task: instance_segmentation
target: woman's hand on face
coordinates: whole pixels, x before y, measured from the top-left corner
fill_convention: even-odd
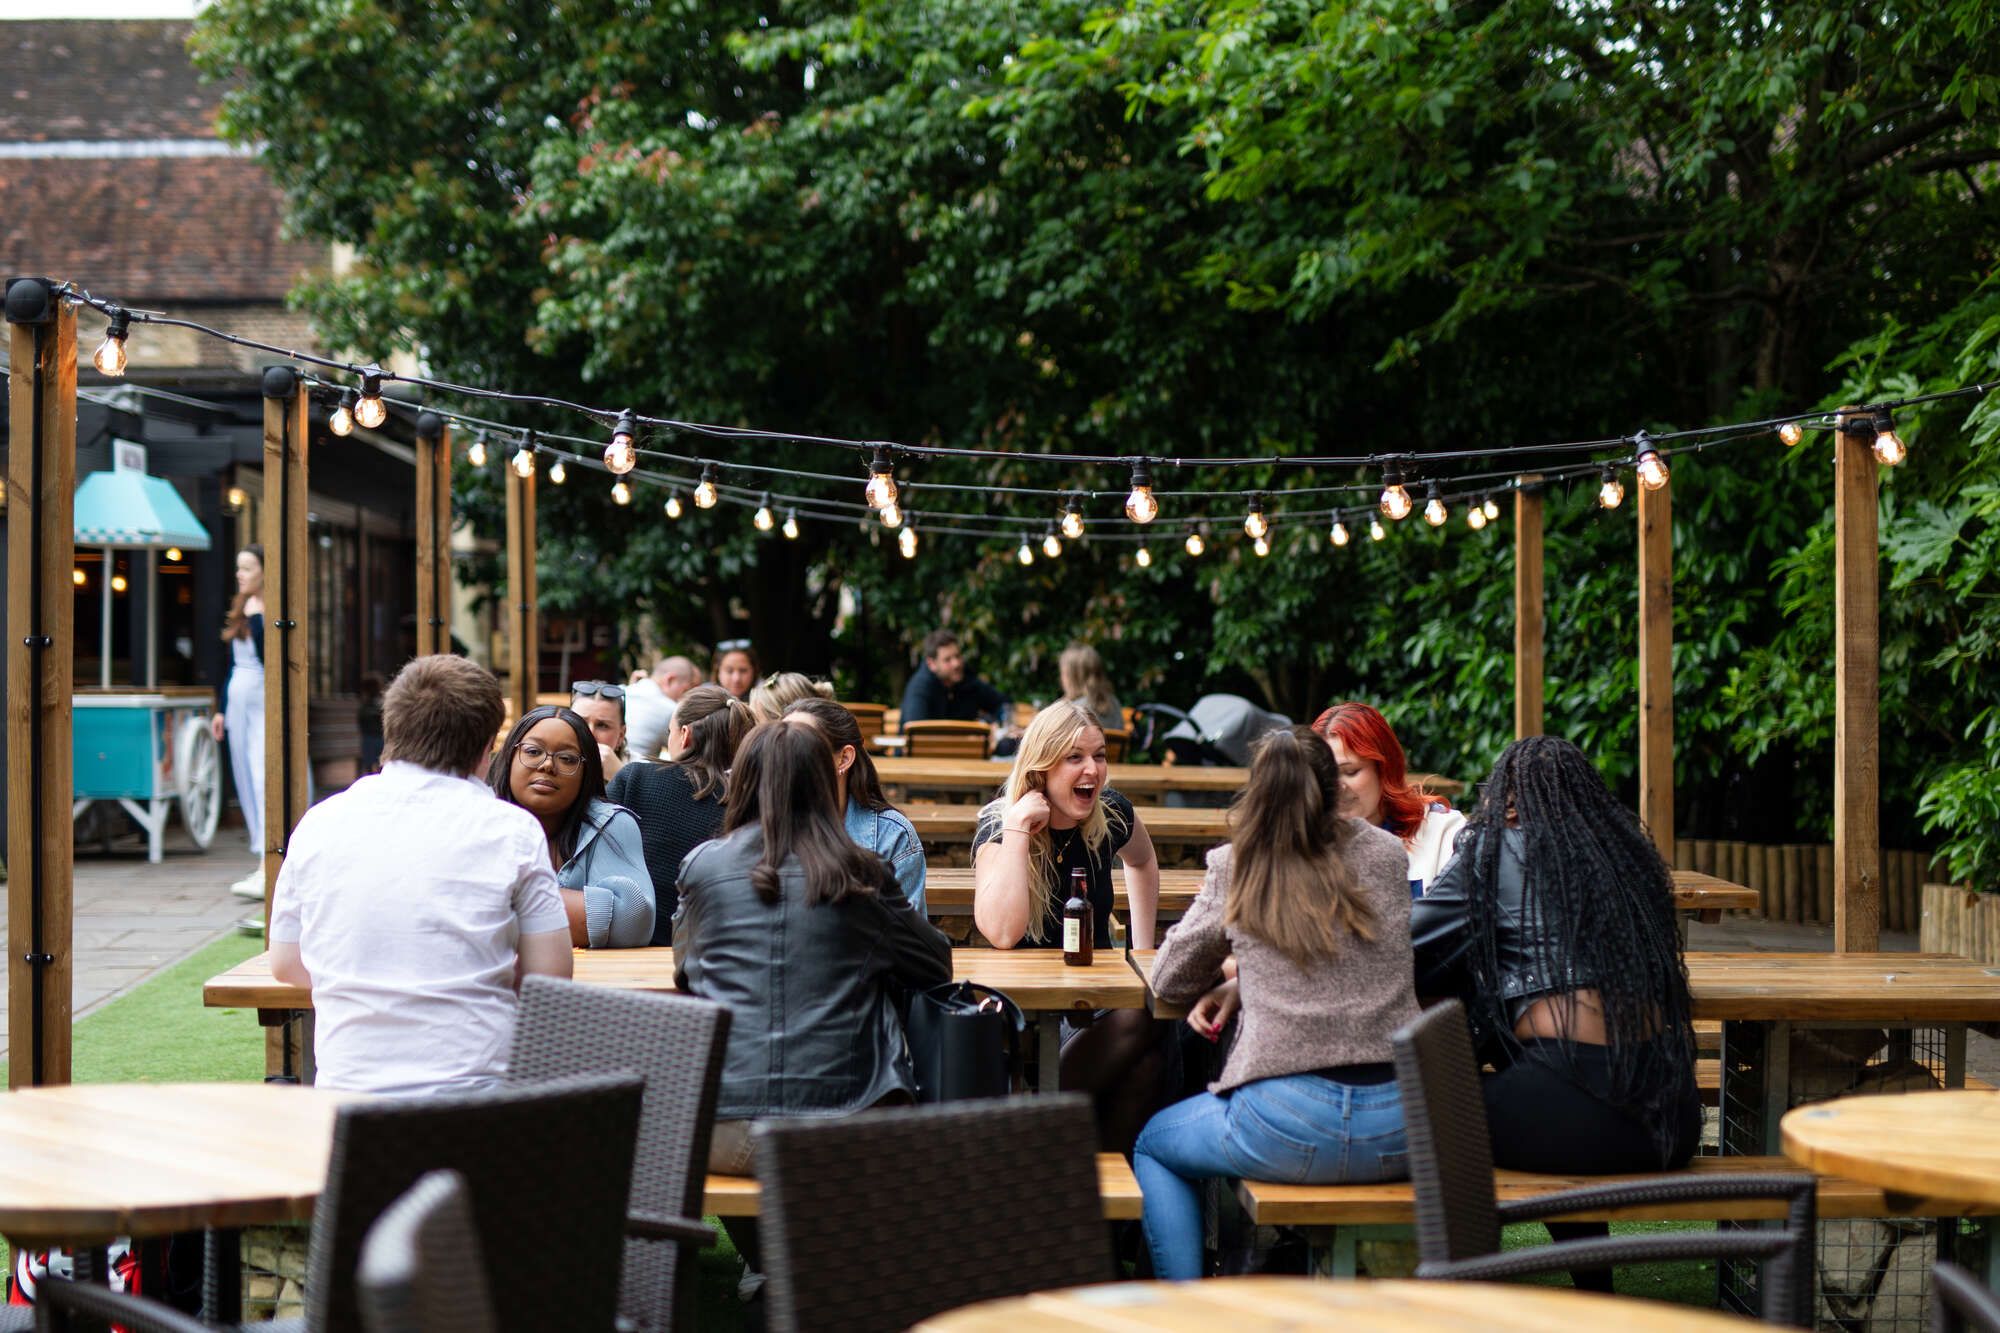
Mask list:
[[[211,715],[209,728],[214,739],[219,743],[224,740],[225,732],[225,716],[220,710]]]
[[[1212,1042],[1218,1040],[1223,1029],[1240,1009],[1239,983],[1235,980],[1229,980],[1208,991],[1191,1008],[1187,1016],[1189,1026]]]
[[[1020,829],[1031,833],[1039,831],[1047,825],[1050,817],[1050,805],[1042,792],[1027,791],[1008,808],[1003,821],[1005,829]]]

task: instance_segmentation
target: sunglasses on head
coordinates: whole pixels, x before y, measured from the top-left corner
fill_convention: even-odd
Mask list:
[[[572,697],[600,697],[610,700],[622,700],[626,694],[626,689],[623,685],[596,680],[574,682],[571,689]]]
[[[717,654],[722,654],[734,651],[742,651],[749,650],[752,646],[752,640],[745,638],[722,641],[716,645]]]

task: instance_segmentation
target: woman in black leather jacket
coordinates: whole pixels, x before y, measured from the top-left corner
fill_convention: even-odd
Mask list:
[[[1701,1111],[1695,1085],[1691,1001],[1674,913],[1670,872],[1636,817],[1613,797],[1585,755],[1566,740],[1533,736],[1510,745],[1497,762],[1458,845],[1458,854],[1413,908],[1412,929],[1420,993],[1463,997],[1484,1050],[1498,1070],[1483,1085],[1495,1159],[1499,1166],[1533,1171],[1602,1174],[1683,1167],[1700,1141]]]

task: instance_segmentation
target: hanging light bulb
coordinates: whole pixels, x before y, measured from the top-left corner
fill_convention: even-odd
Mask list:
[[[884,447],[876,447],[870,466],[870,477],[865,489],[865,498],[870,507],[882,509],[894,504],[897,500],[898,490],[894,477],[888,449]]]
[[[1500,513],[1500,506],[1490,493],[1483,498],[1480,507],[1486,518],[1490,521],[1499,519]]]
[[[169,547],[164,553],[165,559],[170,563],[177,563],[183,558],[183,554],[179,547]]]
[[[1400,471],[1394,468],[1385,469],[1384,486],[1379,498],[1379,507],[1382,514],[1393,521],[1400,521],[1408,516],[1412,509],[1412,501],[1404,485]]]
[[[483,432],[476,435],[468,448],[467,460],[470,465],[476,468],[484,468],[488,460],[486,437]]]
[[[535,454],[530,444],[525,439],[511,459],[511,465],[517,476],[524,479],[532,477],[535,473],[536,467]]]
[[[355,424],[355,407],[357,399],[354,389],[342,389],[335,408],[328,418],[328,427],[335,436],[345,437],[350,436]]]
[[[125,593],[129,586],[126,576],[122,574],[114,574],[110,582],[111,588],[114,593]]]
[[[1467,523],[1472,530],[1479,531],[1487,525],[1488,519],[1481,505],[1477,504],[1468,505],[1467,514]]]
[[[1073,493],[1066,502],[1061,523],[1062,535],[1073,540],[1079,539],[1084,535],[1085,523],[1081,508],[1081,498]]]
[[[883,526],[893,530],[903,525],[904,515],[898,503],[892,502],[878,511],[879,520]]]
[[[1369,527],[1369,534],[1372,541],[1380,542],[1386,538],[1386,530],[1379,519],[1371,517]]]
[[[628,409],[619,414],[610,440],[603,453],[603,463],[612,474],[621,476],[629,473],[637,466],[636,440],[636,414]]]
[[[1045,535],[1041,545],[1045,555],[1052,559],[1060,557],[1063,548],[1062,543],[1053,525],[1050,525],[1045,531]]]
[[[669,519],[678,520],[684,516],[685,506],[677,489],[671,490],[662,508]]]
[[[1777,433],[1782,443],[1788,448],[1797,446],[1802,440],[1804,431],[1802,424],[1797,421],[1788,421],[1781,424],[1777,429]]]
[[[1185,549],[1190,557],[1199,557],[1205,552],[1205,541],[1199,529],[1191,523],[1188,527],[1185,543]]]
[[[87,575],[81,567],[73,569],[72,577],[74,586],[82,587],[86,585],[87,581]]]
[[[1019,564],[1025,567],[1033,564],[1035,560],[1035,554],[1029,536],[1024,534],[1016,554],[1016,558]]]
[[[550,480],[553,484],[560,485],[565,484],[567,475],[564,460],[559,457],[553,463],[548,475]]]
[[[1264,512],[1263,496],[1254,494],[1248,501],[1248,511],[1243,525],[1245,533],[1253,539],[1262,539],[1269,533],[1269,524]]]
[[[761,498],[759,507],[753,516],[753,524],[757,530],[767,532],[772,531],[776,523],[775,517],[770,507],[770,496],[767,491]]]
[[[1876,433],[1871,449],[1878,462],[1884,466],[1892,467],[1900,465],[1907,457],[1908,449],[1894,429],[1891,415],[1885,411],[1875,415],[1872,425]]]
[[[1348,545],[1351,539],[1350,533],[1342,520],[1336,517],[1330,531],[1330,542],[1336,547],[1344,547]]]
[[[1148,548],[1142,543],[1136,549],[1134,558],[1137,566],[1141,568],[1149,568],[1152,563],[1152,557]]]
[[[914,526],[903,526],[898,538],[898,546],[901,553],[906,559],[914,559],[917,555],[919,543],[917,532]]]
[[[1602,467],[1600,478],[1599,504],[1606,510],[1615,509],[1621,504],[1624,497],[1624,488],[1612,465],[1607,464]]]
[[[381,374],[378,368],[372,368],[362,373],[362,384],[359,399],[354,408],[354,419],[361,426],[372,429],[382,426],[387,418],[386,406],[381,398]]]
[[[716,482],[718,471],[714,463],[704,463],[699,482],[694,493],[694,501],[698,508],[711,509],[717,504],[719,496]]]
[[[612,498],[615,503],[621,506],[629,505],[631,498],[631,491],[629,485],[621,479],[614,483],[611,492]]]
[[[1159,511],[1159,502],[1152,494],[1150,466],[1143,460],[1133,466],[1131,489],[1125,503],[1125,513],[1130,521],[1142,525],[1151,523],[1157,518]]]
[[[1441,526],[1448,520],[1449,512],[1441,497],[1438,483],[1434,481],[1427,485],[1427,497],[1423,515],[1427,523],[1434,527]]]
[[[1635,470],[1641,484],[1648,490],[1656,491],[1667,485],[1671,471],[1663,457],[1642,431],[1635,439]]]
[[[1268,556],[1271,548],[1268,539],[1263,536],[1258,536],[1253,543],[1254,553],[1260,558]]]
[[[126,343],[129,333],[130,314],[122,308],[114,308],[110,314],[110,322],[102,342],[93,356],[93,364],[99,373],[112,377],[123,376],[127,365]]]
[[[788,510],[787,515],[783,523],[781,530],[784,536],[789,540],[797,540],[801,534],[795,510]]]

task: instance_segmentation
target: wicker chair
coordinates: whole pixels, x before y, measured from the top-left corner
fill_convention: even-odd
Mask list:
[[[1935,1265],[1930,1326],[1934,1333],[2000,1333],[2000,1300],[1968,1271],[1948,1261]]]
[[[502,1333],[612,1328],[616,1309],[621,1238],[641,1105],[642,1081],[629,1075],[569,1079],[488,1093],[361,1102],[343,1107],[336,1121],[326,1187],[318,1202],[308,1248],[305,1319],[253,1325],[261,1333],[349,1333],[362,1327],[354,1275],[366,1229],[424,1174],[439,1169],[457,1170],[469,1184],[474,1216],[499,1220],[482,1236],[488,1288]],[[188,1333],[208,1327],[152,1302],[81,1284],[52,1282],[41,1288],[43,1328],[67,1331],[71,1314],[113,1320],[135,1333]]]
[[[775,1333],[885,1333],[968,1303],[1109,1280],[1115,1275],[1098,1193],[1094,1124],[1088,1099],[1071,1094],[867,1112],[837,1119],[779,1119],[760,1122],[753,1130],[766,1273],[767,1327]],[[895,1219],[888,1232],[868,1219]]]
[[[379,1217],[364,1238],[357,1270],[357,1285],[363,1323],[369,1333],[496,1333],[497,1323],[486,1286],[483,1253],[472,1214],[468,1185],[456,1171],[437,1171],[426,1174]]]
[[[701,1220],[708,1154],[730,1016],[726,1007],[693,997],[618,991],[533,975],[524,979],[508,1079],[534,1081],[603,1070],[635,1071],[647,1080],[634,1167],[619,1308],[620,1317],[642,1329],[663,1330],[674,1328],[677,1310],[693,1310],[694,1251],[714,1242],[714,1233]]]
[[[904,757],[986,759],[992,742],[992,730],[986,723],[948,720],[927,720],[905,723],[901,732],[907,739]]]
[[[1392,1037],[1415,1193],[1420,1278],[1487,1280],[1626,1264],[1712,1258],[1760,1260],[1762,1315],[1765,1322],[1810,1327],[1816,1204],[1814,1176],[1788,1173],[1722,1176],[1675,1174],[1570,1189],[1528,1200],[1496,1202],[1490,1137],[1479,1075],[1462,1006],[1451,1000],[1428,1010]],[[1660,1203],[1737,1200],[1772,1198],[1788,1204],[1787,1224],[1780,1230],[1698,1232],[1567,1241],[1501,1253],[1501,1227],[1589,1210]]]

